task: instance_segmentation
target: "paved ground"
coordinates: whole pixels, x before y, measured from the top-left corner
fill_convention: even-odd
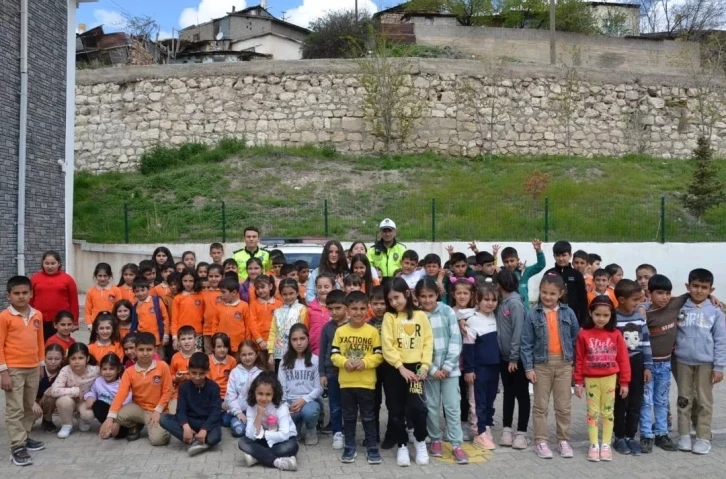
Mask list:
[[[266,478],[291,477],[365,479],[426,476],[462,479],[488,477],[522,477],[553,478],[622,476],[651,479],[689,476],[695,472],[700,478],[722,478],[726,476],[726,386],[720,385],[715,390],[714,438],[712,451],[707,457],[678,452],[666,453],[657,448],[653,454],[636,457],[616,455],[612,463],[588,463],[585,457],[588,448],[584,401],[573,397],[573,416],[572,439],[576,455],[573,459],[554,458],[548,461],[537,458],[531,447],[524,452],[501,448],[491,453],[479,454],[478,463],[461,466],[446,460],[432,459],[430,465],[423,467],[413,464],[407,468],[396,467],[394,451],[383,451],[383,464],[369,466],[361,456],[354,465],[339,463],[339,451],[331,450],[329,437],[321,436],[321,443],[313,447],[301,446],[298,456],[299,470],[294,473],[265,469],[258,465],[250,469],[239,466],[240,453],[228,430],[224,430],[223,442],[219,447],[194,458],[189,458],[180,442],[173,439],[168,446],[152,448],[145,438],[133,443],[112,440],[102,441],[97,437],[98,424],[94,425],[91,433],[80,433],[76,429],[68,439],[62,440],[36,429],[32,437],[47,442],[47,449],[33,454],[34,465],[22,468],[11,465],[8,453],[0,463],[0,478],[60,479],[64,477],[125,478],[226,478],[253,477],[263,473]],[[3,421],[0,425],[0,451],[8,451],[8,440]],[[495,437],[499,437],[501,422],[501,402],[497,401]],[[0,395],[0,415],[4,416],[4,395]],[[78,339],[87,339],[87,333],[79,333]],[[675,393],[671,398],[675,405]],[[554,435],[553,424],[550,429]]]

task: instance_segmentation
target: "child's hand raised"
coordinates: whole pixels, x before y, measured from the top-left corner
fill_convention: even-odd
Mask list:
[[[629,392],[629,387],[627,386],[620,386],[620,394],[621,398],[626,398]]]
[[[445,248],[450,257],[455,251],[453,245],[449,245]]]
[[[468,248],[473,252],[475,253],[475,254],[479,252],[477,245],[475,241],[473,241],[468,244]]]
[[[495,259],[496,259],[499,251],[501,247],[497,244],[493,244],[492,247],[492,253]]]
[[[538,239],[534,239],[532,242],[532,244],[536,252],[540,252],[542,249],[542,241]]]
[[[712,384],[716,384],[722,381],[724,377],[724,376],[723,372],[717,371],[713,371],[712,374]]]
[[[536,374],[532,369],[531,371],[527,371],[525,374],[527,379],[533,384],[536,384],[537,380],[536,378]]]

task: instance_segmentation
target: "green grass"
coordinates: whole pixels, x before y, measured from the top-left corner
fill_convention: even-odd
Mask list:
[[[721,241],[726,239],[726,206],[711,209],[700,223],[683,211],[676,199],[691,175],[689,162],[637,156],[620,158],[496,157],[490,160],[444,157],[431,154],[351,157],[338,154],[331,145],[284,148],[264,146],[246,147],[243,141],[228,139],[213,147],[190,143],[177,148],[157,147],[143,156],[140,173],[77,174],[75,187],[74,238],[103,243],[125,242],[156,242],[211,241],[240,239],[244,225],[257,224],[265,237],[320,237],[326,235],[343,240],[373,240],[377,223],[386,216],[395,219],[404,240],[492,240],[567,239],[575,241],[659,241],[661,237],[661,196],[666,196],[666,241]],[[529,197],[523,185],[535,169],[548,174],[551,180],[540,198]],[[548,234],[544,234],[546,210]]]

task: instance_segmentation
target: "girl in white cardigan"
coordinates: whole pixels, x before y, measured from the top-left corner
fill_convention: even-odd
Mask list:
[[[82,343],[75,343],[68,350],[67,357],[68,365],[64,366],[58,374],[57,378],[51,387],[51,395],[56,398],[56,407],[61,420],[61,428],[57,435],[63,439],[69,437],[73,428],[72,423],[74,414],[79,413],[81,407],[85,405],[82,400],[84,395],[89,391],[95,380],[99,375],[99,368],[95,365],[95,360],[90,354],[87,346]],[[86,432],[90,430],[90,423],[79,418],[79,431]]]

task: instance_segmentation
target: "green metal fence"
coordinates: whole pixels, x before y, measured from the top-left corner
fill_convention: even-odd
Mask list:
[[[256,225],[266,237],[330,237],[345,241],[361,240],[370,241],[376,236],[378,222],[388,216],[396,222],[402,238],[408,241],[438,241],[493,240],[526,241],[536,238],[551,242],[563,239],[581,242],[699,242],[726,241],[726,207],[713,210],[700,220],[690,217],[675,200],[661,197],[648,202],[612,202],[605,198],[598,204],[552,200],[548,198],[534,199],[515,195],[511,198],[493,198],[479,201],[433,198],[427,201],[399,197],[390,201],[385,198],[367,198],[364,205],[351,196],[349,201],[316,200],[270,201],[266,204],[199,200],[171,206],[157,206],[139,203],[124,203],[122,210],[107,208],[101,217],[93,217],[93,224],[75,221],[74,237],[94,242],[123,242],[128,243],[240,241],[245,225]]]

